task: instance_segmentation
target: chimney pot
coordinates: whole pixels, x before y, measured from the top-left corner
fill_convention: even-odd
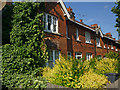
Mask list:
[[[80,22],[83,23],[83,21],[84,20],[80,19]]]

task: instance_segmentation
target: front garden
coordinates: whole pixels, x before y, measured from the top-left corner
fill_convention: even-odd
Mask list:
[[[66,58],[61,56],[60,58],[61,58],[60,60],[56,60],[56,64],[55,65],[52,69],[48,67],[45,67],[43,73],[43,77],[45,77],[50,83],[55,84],[62,86],[73,88],[83,88],[81,89],[88,88],[103,88],[107,84],[112,82],[108,81],[107,76],[104,75],[107,73],[118,73],[120,69],[118,67],[120,64],[118,59],[115,59],[115,55],[117,55],[117,54],[111,52],[105,56],[109,57],[110,53],[111,54],[113,55],[113,59],[109,58],[107,58],[99,60],[95,58],[90,60],[80,61],[82,60],[75,59],[71,57],[72,58]],[[116,56],[118,57],[120,55]]]

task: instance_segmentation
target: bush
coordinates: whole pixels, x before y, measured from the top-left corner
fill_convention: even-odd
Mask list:
[[[5,87],[14,88],[46,88],[47,87],[46,82],[46,81],[43,77],[39,76],[35,77],[32,75],[27,74],[29,75],[26,74],[19,74],[13,73],[15,74],[9,74],[9,76],[5,78],[5,83],[3,83],[7,86]]]
[[[107,58],[120,60],[120,58],[119,54],[111,51],[111,52],[108,53],[104,56]]]
[[[99,74],[112,73],[118,73],[118,61],[115,59],[111,59],[105,58],[107,59],[103,59],[99,61],[96,60],[95,71]]]
[[[79,78],[80,83],[78,84],[81,85],[83,89],[90,88],[101,88],[107,84],[105,83],[108,83],[107,77],[103,75],[99,75],[92,71],[94,70],[90,69],[89,72],[87,72],[82,76]]]
[[[89,87],[91,87],[91,88],[95,86],[95,88],[99,88],[104,85],[108,82],[106,77],[102,75],[102,76],[92,72],[93,71],[89,71],[91,70],[90,63],[90,62],[86,60],[86,61],[83,62],[77,59],[69,58],[70,59],[66,58],[65,58],[61,56],[60,59],[61,60],[56,60],[56,64],[55,65],[52,69],[48,67],[44,68],[43,74],[43,78],[44,76],[50,83],[63,86],[67,87],[76,88],[85,88],[85,87],[90,85],[90,82],[94,82],[95,85]],[[84,79],[85,77],[86,79],[86,80],[85,82]],[[86,78],[90,77],[90,79],[88,79]],[[100,79],[100,80],[97,79],[101,78]],[[91,81],[86,81],[88,80],[89,80]],[[100,85],[99,83],[100,81]],[[94,76],[91,76],[92,75]]]

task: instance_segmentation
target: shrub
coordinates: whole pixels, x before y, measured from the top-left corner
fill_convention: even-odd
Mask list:
[[[111,52],[108,53],[104,56],[107,58],[114,59],[118,59],[116,60],[120,59],[120,58],[119,54],[111,51]]]
[[[92,71],[94,70],[90,69],[89,72],[87,72],[82,76],[79,78],[80,83],[77,85],[81,85],[83,89],[90,88],[101,88],[107,84],[105,83],[108,83],[107,77],[103,75],[99,75]]]
[[[60,59],[61,60],[56,60],[56,64],[55,65],[52,69],[48,67],[45,67],[43,73],[43,75],[50,83],[59,85],[67,87],[76,88],[83,88],[86,86],[90,85],[90,83],[87,83],[91,81],[87,81],[87,79],[86,80],[83,84],[84,79],[85,78],[83,77],[88,78],[86,75],[87,73],[90,78],[90,75],[92,75],[94,76],[89,79],[88,80],[92,79],[90,80],[96,84],[93,86],[97,87],[101,87],[101,86],[106,84],[107,82],[107,81],[106,77],[102,75],[103,76],[101,76],[90,71],[88,70],[91,70],[90,63],[90,62],[86,60],[86,61],[83,62],[77,59],[70,58],[68,59],[61,56]],[[100,79],[100,80],[99,82],[97,77],[101,78]],[[99,84],[97,83],[102,82]],[[81,81],[82,79],[82,83]],[[93,87],[92,85],[91,87]],[[102,81],[103,80],[105,81]]]
[[[116,59],[111,59],[105,58],[107,59],[103,59],[99,61],[96,60],[96,62],[95,71],[99,74],[112,73],[118,73],[118,63]]]

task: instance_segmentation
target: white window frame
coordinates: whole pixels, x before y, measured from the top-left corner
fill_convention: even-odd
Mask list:
[[[79,41],[79,32],[77,27],[76,30],[76,40]]]
[[[44,13],[43,20],[45,22],[45,30],[43,31],[52,32],[52,33],[58,33],[58,18],[52,15],[46,13]],[[48,15],[51,16],[51,27],[50,30],[48,30],[48,24],[49,22],[48,22]],[[56,31],[54,31],[54,25],[56,25]],[[55,19],[56,19],[56,20]],[[54,21],[55,20],[55,21]]]
[[[113,44],[111,41],[111,49],[114,49]]]
[[[71,52],[68,51],[67,54],[68,57],[71,57]]]
[[[104,48],[106,48],[105,44],[106,44],[104,40]]]
[[[91,43],[91,36],[89,32],[85,32],[85,42],[87,43]]]
[[[49,51],[47,52],[52,51],[53,58],[52,56],[53,60],[48,60],[48,62],[46,63],[47,67],[49,64],[48,63],[50,61],[53,62],[53,66],[49,66],[49,67],[53,68],[51,67],[54,67],[55,62],[56,58],[55,54],[57,51],[59,55],[58,56],[59,58],[58,59],[60,60],[60,51],[56,50],[47,50]]]
[[[75,52],[75,58],[78,59],[80,57],[82,60],[82,52]]]
[[[89,59],[93,58],[92,53],[86,53],[86,60],[91,60]]]
[[[117,45],[115,51],[118,51]]]
[[[107,41],[107,49],[111,49],[109,47],[109,43]]]
[[[97,47],[101,47],[100,43],[100,39],[96,37],[96,45]]]

